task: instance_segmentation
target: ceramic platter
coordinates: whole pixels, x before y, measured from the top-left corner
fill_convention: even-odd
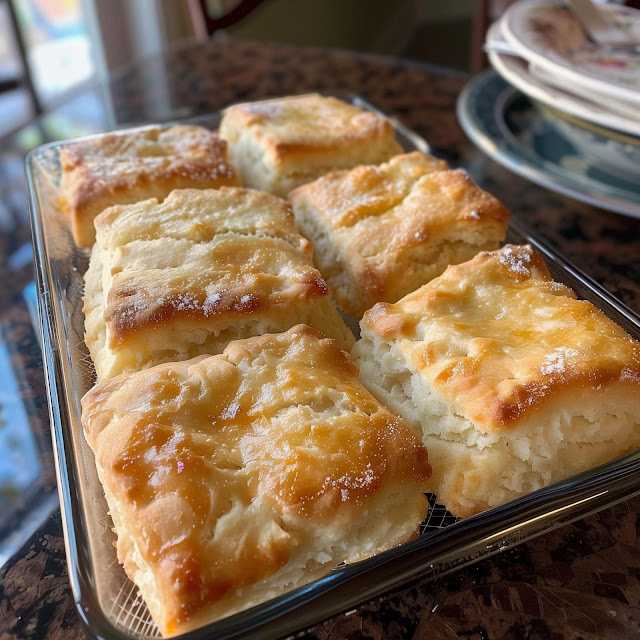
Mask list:
[[[494,71],[490,70],[474,77],[464,89],[458,100],[458,118],[464,130],[474,143],[495,160],[514,172],[538,184],[578,200],[625,215],[640,218],[640,180],[633,178],[633,159],[629,167],[632,174],[626,174],[602,161],[602,155],[611,143],[610,139],[599,140],[597,132],[593,132],[589,153],[585,153],[583,128],[548,113],[525,95],[510,85]],[[591,152],[600,144],[604,145],[600,154]],[[633,146],[629,151],[632,155],[640,151]],[[617,146],[614,155],[617,161],[620,150]]]
[[[501,48],[506,42],[502,34],[501,28],[502,22],[497,22],[490,28],[487,38],[487,45],[489,61],[495,70],[510,83],[528,96],[541,103],[570,115],[604,127],[635,136],[640,136],[640,114],[633,117],[623,114],[615,114],[593,102],[546,83],[531,73],[528,62],[523,58],[501,52]],[[568,84],[573,91],[576,85]]]
[[[592,43],[587,37],[574,15],[560,0],[529,0],[514,4],[506,13],[501,21],[502,33],[509,44],[531,63],[554,75],[594,93],[640,107],[640,53],[629,49],[605,49]],[[618,27],[640,42],[640,11],[617,5],[600,6],[600,10],[609,11]]]

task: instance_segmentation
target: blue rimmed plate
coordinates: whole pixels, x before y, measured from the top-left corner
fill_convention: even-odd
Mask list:
[[[566,124],[559,125],[559,119],[538,107],[534,102],[511,86],[495,72],[491,70],[474,77],[459,96],[457,111],[460,124],[473,142],[492,158],[514,172],[538,184],[578,200],[625,215],[640,218],[640,183],[603,163],[598,154],[590,153],[581,145],[577,145],[573,135],[567,135]]]

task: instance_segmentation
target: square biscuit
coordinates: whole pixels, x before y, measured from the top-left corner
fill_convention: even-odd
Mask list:
[[[285,330],[298,323],[310,324],[350,349],[354,339],[335,308],[321,274],[313,267],[311,245],[297,232],[288,203],[270,194],[246,189],[225,187],[215,190],[174,190],[161,204],[155,199],[109,208],[96,218],[97,235],[85,281],[85,338],[99,379],[165,362],[218,353],[233,339]]]
[[[127,204],[154,197],[161,200],[173,190],[180,188],[214,188],[225,185],[230,186],[238,184],[235,174],[227,159],[226,143],[217,134],[199,126],[179,125],[168,128],[151,127],[132,132],[116,132],[66,146],[60,152],[61,170],[60,201],[62,210],[68,215],[74,239],[78,246],[88,248],[93,244],[95,237],[94,218],[107,207],[118,204]]]
[[[122,375],[95,386],[82,400],[82,420],[85,436],[93,452],[117,535],[117,555],[129,577],[137,584],[162,635],[174,635],[255,605],[323,576],[343,562],[356,562],[415,537],[428,509],[424,492],[430,470],[426,452],[412,428],[383,407],[358,381],[357,370],[340,345],[300,325],[285,332],[230,343],[223,354],[161,365],[129,375]]]
[[[361,166],[350,170],[331,173],[293,191],[290,195],[296,221],[305,236],[314,243],[318,265],[342,310],[357,318],[377,302],[394,302],[443,272],[449,264],[464,262],[481,250],[496,249],[505,236],[509,214],[496,198],[476,186],[463,170],[447,170],[446,162],[418,152],[397,156],[382,165]]]
[[[576,299],[571,289],[553,281],[542,259],[528,246],[505,246],[500,251],[482,253],[467,263],[451,267],[442,275],[394,304],[379,304],[366,313],[361,323],[362,338],[354,349],[364,382],[388,407],[420,427],[433,463],[433,490],[450,511],[461,516],[474,514],[617,458],[640,447],[640,344],[589,302]]]
[[[220,135],[228,142],[231,161],[246,186],[268,191],[284,197],[294,188],[333,170],[348,168],[361,164],[382,162],[403,151],[395,138],[393,127],[386,118],[337,99],[316,94],[306,94],[230,106],[225,112],[220,127]]]

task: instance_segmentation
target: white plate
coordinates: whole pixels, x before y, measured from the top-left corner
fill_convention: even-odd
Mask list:
[[[585,100],[592,105],[598,105],[606,111],[631,119],[636,122],[640,122],[640,109],[637,105],[621,100],[612,100],[610,97],[579,85],[574,84],[570,88],[569,92],[578,98]],[[548,70],[531,63],[529,69],[530,74],[535,77],[548,86],[553,86],[562,91],[566,91],[567,85],[567,81],[561,76],[557,76]]]
[[[595,124],[640,137],[640,117],[632,118],[613,113],[592,102],[566,92],[556,87],[547,85],[531,74],[528,62],[523,58],[501,53],[490,47],[505,42],[501,32],[501,21],[491,27],[487,37],[489,61],[495,70],[511,84],[530,97],[548,106]]]
[[[611,98],[622,100],[640,107],[640,53],[628,51],[608,51],[590,42],[586,37],[582,28],[570,10],[557,0],[524,0],[511,6],[504,15],[502,22],[502,31],[508,43],[530,62],[567,81]],[[640,11],[616,5],[606,5],[599,8],[611,12],[621,27],[636,34],[640,41]]]

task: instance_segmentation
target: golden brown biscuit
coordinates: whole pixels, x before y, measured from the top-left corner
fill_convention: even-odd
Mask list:
[[[398,156],[380,166],[361,166],[349,171],[331,173],[292,192],[290,196],[297,222],[303,233],[314,243],[317,263],[342,310],[358,318],[377,301],[394,302],[443,272],[449,264],[456,264],[472,258],[478,251],[497,248],[505,236],[509,214],[497,199],[476,186],[464,171],[448,171],[445,162],[418,152]]]
[[[217,190],[175,190],[161,203],[154,199],[110,208],[96,218],[97,235],[85,281],[85,337],[99,379],[165,362],[221,352],[230,340],[264,333],[283,331],[301,322],[311,325],[350,348],[354,340],[331,301],[325,282],[313,266],[310,244],[296,231],[289,205],[275,196],[247,189],[225,187]]]
[[[434,466],[433,487],[439,498],[456,515],[473,514],[611,460],[640,447],[640,345],[588,301],[577,300],[571,290],[551,278],[541,258],[528,246],[506,246],[496,252],[482,253],[469,262],[451,267],[441,276],[394,304],[379,304],[366,313],[361,323],[362,339],[355,348],[364,383],[391,408],[420,427]]]
[[[134,374],[119,376],[95,387],[82,399],[84,432],[91,447],[118,537],[117,554],[129,577],[138,585],[163,635],[179,633],[277,596],[325,574],[341,562],[354,562],[413,538],[426,514],[425,485],[430,471],[425,450],[410,427],[379,404],[359,383],[355,366],[335,341],[320,338],[311,328],[299,326],[283,333],[232,342],[221,355],[162,365]]]
[[[74,239],[78,246],[90,247],[95,240],[94,219],[103,209],[116,204],[127,204],[154,197],[161,200],[173,190],[180,188],[213,188],[225,185],[237,185],[237,180],[231,166],[227,161],[226,143],[214,133],[204,128],[190,125],[179,125],[168,128],[152,127],[128,133],[113,133],[66,146],[59,154],[62,169],[61,190],[61,206],[69,217]]]
[[[235,105],[226,110],[220,126],[220,135],[228,142],[231,161],[245,185],[285,196],[294,188],[333,170],[348,168],[361,164],[383,162],[403,150],[396,141],[392,125],[383,117],[334,98],[313,93]]]

